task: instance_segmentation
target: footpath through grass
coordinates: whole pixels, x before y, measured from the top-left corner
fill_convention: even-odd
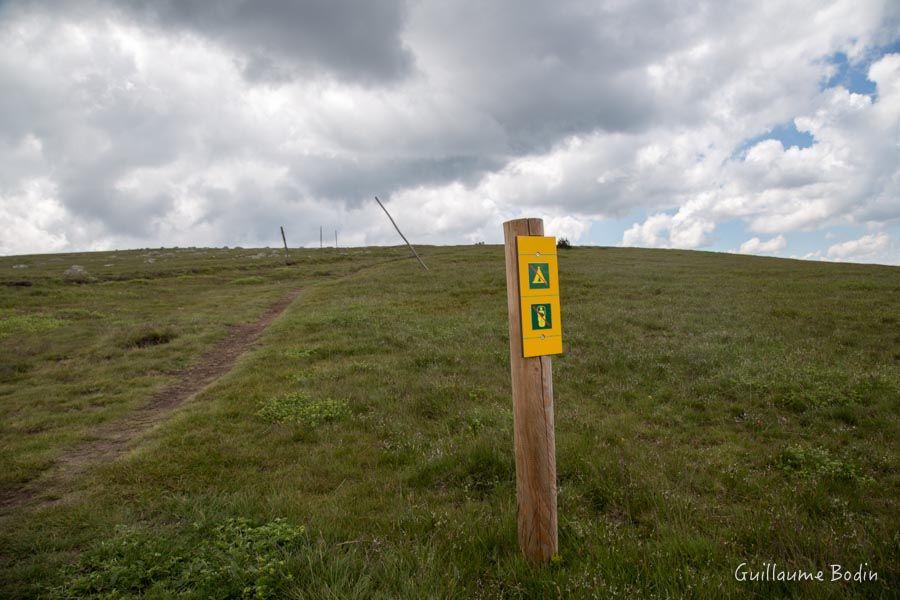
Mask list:
[[[33,279],[32,287],[0,287],[0,395],[3,489],[29,479],[98,424],[129,412],[224,333],[226,324],[251,320],[289,289],[306,290],[234,371],[180,409],[123,459],[101,466],[58,494],[57,504],[0,515],[0,596],[379,597],[600,597],[889,596],[897,587],[900,435],[900,268],[825,264],[692,252],[583,248],[562,252],[560,263],[566,355],[554,359],[561,557],[550,568],[530,569],[519,557],[515,528],[515,493],[502,248],[427,248],[428,273],[394,249],[294,253],[297,263],[287,268],[265,250],[189,250],[24,258],[0,259],[0,280]],[[826,570],[833,564],[879,572],[877,582],[769,583],[735,581],[734,571],[742,562],[760,572],[769,561],[787,569]],[[94,281],[66,283],[60,273],[73,263],[84,265]]]

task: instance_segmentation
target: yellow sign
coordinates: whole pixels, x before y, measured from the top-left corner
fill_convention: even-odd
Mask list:
[[[517,236],[517,244],[521,314],[522,321],[521,325],[524,357],[530,357],[562,353],[562,334],[559,293],[557,253],[555,238],[540,236]]]

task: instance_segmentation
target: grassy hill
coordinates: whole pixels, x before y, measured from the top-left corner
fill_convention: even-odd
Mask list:
[[[578,248],[562,252],[560,264],[566,354],[554,359],[561,557],[550,567],[532,570],[518,556],[504,272],[502,247],[425,247],[426,273],[399,248],[293,251],[291,266],[274,250],[172,249],[2,258],[0,267],[0,597],[168,596],[387,597],[602,597],[889,596],[898,589],[900,527],[900,268],[817,263],[684,251]],[[122,452],[103,452],[97,432],[127,429],[150,399],[193,375],[192,366],[295,289],[300,295],[225,376],[129,437]],[[736,582],[734,571],[743,562],[760,572],[768,561],[786,569],[829,570],[831,564],[877,571],[877,582],[820,583]]]

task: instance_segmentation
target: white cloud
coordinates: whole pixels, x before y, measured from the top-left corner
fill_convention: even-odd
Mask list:
[[[671,229],[672,221],[672,217],[665,214],[657,214],[647,218],[642,224],[634,223],[623,235],[622,245],[627,246],[654,247],[668,247],[668,242],[666,238],[663,234]]]
[[[711,221],[694,215],[690,204],[681,209],[673,216],[664,213],[660,213],[650,216],[642,224],[636,223],[623,233],[622,246],[630,246],[666,248],[696,248],[705,244],[708,234],[714,230],[715,224]]]
[[[836,244],[829,247],[827,253],[828,259],[852,262],[877,262],[880,258],[885,258],[890,246],[890,236],[886,233],[881,232],[865,235],[857,239]]]
[[[741,244],[738,252],[744,254],[771,254],[776,253],[785,248],[787,244],[786,238],[781,234],[766,241],[762,241],[759,237],[754,237]]]
[[[589,224],[582,220],[569,216],[556,216],[548,219],[545,228],[545,234],[549,236],[554,236],[559,239],[564,238],[571,242],[577,242],[588,228]]]
[[[63,232],[67,217],[65,209],[54,199],[53,184],[46,180],[33,180],[20,190],[10,194],[0,194],[0,254],[25,254],[65,250],[69,242]]]
[[[777,140],[763,140],[747,150],[746,156],[724,159],[720,168],[709,168],[704,171],[708,178],[700,184],[682,186],[676,217],[685,229],[692,221],[708,229],[719,223],[735,219],[743,220],[751,231],[769,234],[818,230],[834,225],[861,225],[896,222],[900,217],[900,144],[896,137],[885,133],[900,128],[900,54],[892,54],[877,60],[868,71],[877,87],[877,100],[839,87],[822,91],[807,111],[794,119],[798,129],[813,134],[814,143],[810,148],[785,148]],[[659,246],[695,247],[697,236],[681,239],[670,235],[654,241]]]

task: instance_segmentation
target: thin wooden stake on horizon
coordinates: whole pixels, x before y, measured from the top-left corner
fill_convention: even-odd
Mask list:
[[[375,200],[386,214],[396,230],[401,237],[410,249],[415,257],[425,270],[429,270],[427,266],[410,243],[403,234],[390,214],[384,206],[375,195]]]
[[[523,357],[523,348],[517,241],[519,235],[543,236],[543,220],[534,218],[513,220],[503,223],[504,236],[509,322],[510,358],[514,424],[518,541],[523,554],[532,563],[548,563],[558,552],[557,513],[557,495],[554,417],[551,356]]]
[[[286,240],[285,232],[283,226],[280,226],[281,235],[283,239],[285,254],[285,265],[290,265],[289,259],[289,255],[288,246]]]

